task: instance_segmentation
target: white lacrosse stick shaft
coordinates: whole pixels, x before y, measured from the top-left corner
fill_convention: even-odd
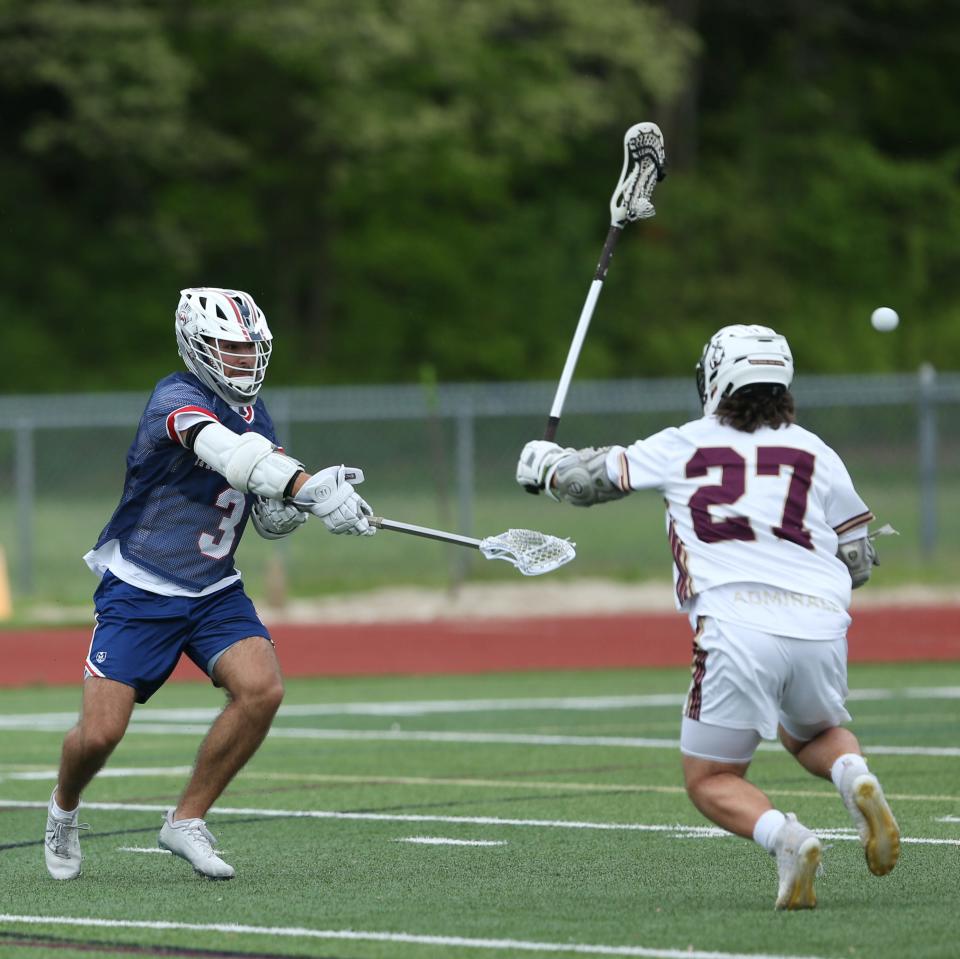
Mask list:
[[[458,534],[396,521],[380,517],[368,517],[369,524],[379,529],[400,532],[431,539],[479,549],[482,541],[477,539]]]
[[[622,230],[622,225],[611,224],[600,260],[587,294],[569,350],[550,412],[543,439],[550,441],[554,440],[567,394],[604,280],[616,242]]]
[[[550,412],[543,439],[550,441],[554,440],[568,390],[617,241],[625,224],[635,219],[652,217],[655,211],[648,197],[655,182],[664,176],[662,134],[657,125],[648,121],[632,125],[624,134],[624,159],[621,175],[610,201],[611,223],[599,261],[578,321]],[[659,142],[659,151],[642,150],[642,143],[652,140]],[[643,160],[654,161],[644,182]],[[651,172],[656,179],[651,181],[649,177]],[[645,190],[647,195],[641,195],[640,190]]]

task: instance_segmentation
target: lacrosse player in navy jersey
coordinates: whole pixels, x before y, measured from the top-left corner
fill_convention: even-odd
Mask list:
[[[81,873],[78,812],[81,793],[107,760],[125,733],[135,703],[145,703],[165,682],[184,653],[227,693],[227,704],[212,725],[199,750],[193,772],[177,804],[165,814],[158,845],[189,862],[199,874],[214,879],[232,879],[235,870],[214,852],[214,840],[203,821],[207,811],[265,738],[283,695],[281,672],[270,636],[246,594],[233,558],[249,517],[262,537],[273,540],[294,533],[312,512],[332,533],[371,536],[370,508],[352,487],[364,479],[359,469],[335,465],[310,475],[279,447],[272,422],[260,394],[272,348],[272,336],[262,312],[248,293],[214,288],[184,289],[174,317],[177,345],[187,370],[162,378],[149,398],[128,454],[124,487],[118,507],[85,560],[101,580],[95,594],[96,625],[84,667],[82,707],[78,723],[64,738],[58,782],[49,804],[45,843],[46,866],[54,879],[73,879]]]
[[[517,483],[542,489],[551,499],[582,506],[614,500],[640,489],[658,489],[664,497],[678,608],[688,615],[695,632],[693,675],[683,714],[680,743],[687,793],[700,812],[728,831],[754,840],[776,857],[779,877],[777,909],[811,908],[817,903],[813,883],[821,855],[821,841],[792,814],[775,809],[767,796],[744,778],[759,741],[778,737],[807,771],[833,781],[859,833],[870,871],[883,876],[895,867],[900,849],[899,830],[876,777],[868,769],[855,736],[848,729],[846,640],[851,589],[866,583],[876,554],[866,526],[874,517],[860,498],[840,457],[817,436],[794,423],[793,360],[786,339],[765,326],[734,325],[719,330],[705,346],[696,373],[704,417],[625,446],[568,450],[542,440],[525,445],[517,467]]]

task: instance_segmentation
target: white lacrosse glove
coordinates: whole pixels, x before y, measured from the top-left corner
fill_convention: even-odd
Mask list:
[[[265,539],[272,540],[283,538],[298,529],[307,519],[307,515],[295,506],[261,496],[257,496],[250,515],[254,527],[259,535]]]
[[[523,487],[533,486],[545,492],[551,499],[558,500],[551,488],[552,480],[558,464],[562,459],[577,452],[574,448],[563,448],[553,442],[542,440],[534,440],[527,443],[522,449],[517,465],[516,482]]]
[[[293,504],[321,519],[329,531],[336,534],[373,535],[377,529],[370,526],[367,517],[373,515],[372,509],[355,491],[351,483],[358,484],[365,480],[361,469],[341,465],[327,468],[316,473],[304,483],[293,498]]]

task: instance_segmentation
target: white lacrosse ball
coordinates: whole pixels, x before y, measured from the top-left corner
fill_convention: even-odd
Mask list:
[[[896,329],[899,323],[899,317],[896,311],[888,307],[879,307],[872,312],[871,317],[871,323],[874,329],[880,332],[888,332]]]

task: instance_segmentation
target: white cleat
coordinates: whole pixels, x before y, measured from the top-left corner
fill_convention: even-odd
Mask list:
[[[55,880],[70,880],[81,876],[82,860],[78,831],[90,827],[86,824],[78,823],[78,809],[65,816],[55,816],[51,808],[56,791],[56,787],[49,803],[45,834],[45,861],[48,872]]]
[[[816,895],[813,883],[820,865],[822,849],[820,841],[813,832],[798,822],[794,813],[788,813],[784,824],[776,835],[775,852],[779,876],[779,888],[775,907],[779,910],[813,909],[816,905]]]
[[[868,773],[849,777],[851,781],[843,783],[842,798],[858,830],[861,844],[864,848],[869,869],[874,874],[880,876],[891,872],[898,860],[900,852],[900,834],[898,825],[884,796],[882,788],[874,775]]]
[[[174,821],[172,817],[175,810],[171,809],[167,813],[158,838],[158,847],[166,850],[190,863],[198,874],[210,879],[221,880],[232,879],[235,875],[235,869],[217,856],[213,849],[216,841],[208,829],[204,820],[196,818]]]

